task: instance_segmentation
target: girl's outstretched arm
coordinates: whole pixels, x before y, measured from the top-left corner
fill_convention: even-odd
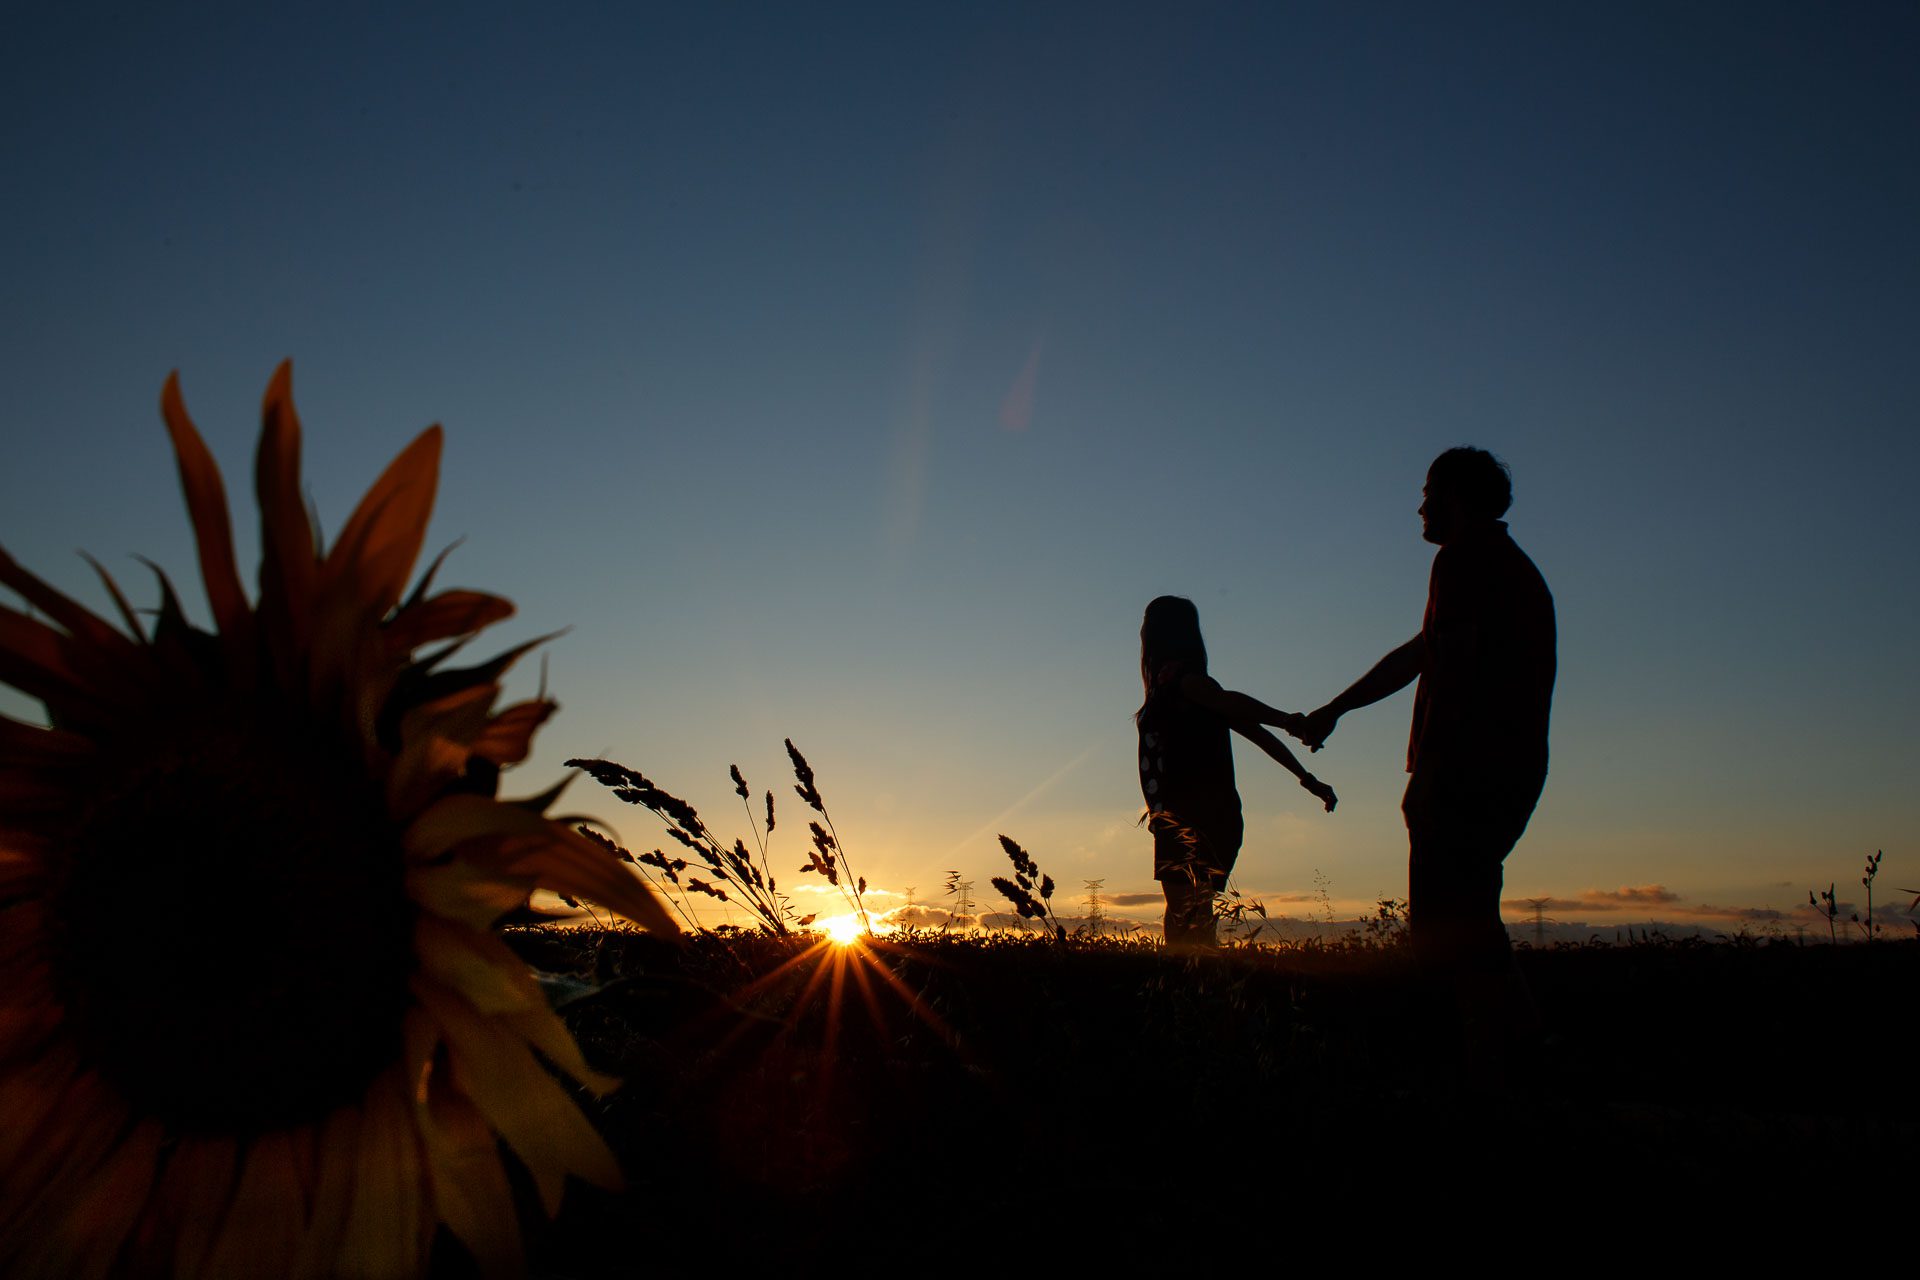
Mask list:
[[[1327,812],[1333,812],[1338,798],[1332,789],[1305,769],[1284,743],[1259,724],[1246,721],[1232,721],[1231,728],[1257,745],[1286,769],[1297,777],[1302,787],[1321,800]]]
[[[1232,722],[1279,726],[1292,733],[1305,718],[1300,714],[1278,710],[1244,693],[1225,689],[1209,676],[1189,674],[1180,683],[1180,692],[1193,703],[1224,716]]]

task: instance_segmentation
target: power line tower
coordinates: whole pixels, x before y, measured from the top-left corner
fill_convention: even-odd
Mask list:
[[[1536,948],[1544,948],[1546,919],[1544,912],[1551,899],[1545,897],[1525,900],[1534,913],[1534,941]]]
[[[946,883],[945,894],[954,897],[955,902],[951,911],[948,927],[960,916],[972,916],[974,909],[974,902],[972,894],[974,882],[960,880],[961,871],[954,870],[948,872]]]
[[[1100,895],[1104,885],[1104,879],[1085,879],[1088,928],[1091,933],[1098,934],[1101,930],[1104,919],[1103,906]]]

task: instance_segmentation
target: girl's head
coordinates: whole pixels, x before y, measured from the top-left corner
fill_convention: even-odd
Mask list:
[[[1189,599],[1175,596],[1160,596],[1146,607],[1141,629],[1141,673],[1145,691],[1151,693],[1155,675],[1171,661],[1183,661],[1193,674],[1206,674],[1207,656],[1198,621],[1197,609]]]

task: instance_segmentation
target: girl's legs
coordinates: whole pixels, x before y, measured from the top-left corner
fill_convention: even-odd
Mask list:
[[[1196,884],[1193,877],[1174,871],[1162,883],[1167,902],[1165,918],[1165,934],[1168,947],[1216,947],[1217,943],[1214,901],[1211,879],[1203,873]]]

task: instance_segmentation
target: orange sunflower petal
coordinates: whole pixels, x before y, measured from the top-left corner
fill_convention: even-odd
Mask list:
[[[292,1255],[289,1273],[298,1280],[330,1280],[335,1274],[340,1242],[344,1235],[353,1200],[358,1144],[361,1132],[361,1109],[350,1105],[336,1109],[321,1124],[315,1151],[315,1178],[308,1229]]]
[[[179,472],[195,534],[204,582],[218,629],[224,636],[235,638],[244,635],[251,617],[236,565],[226,495],[219,470],[184,407],[177,372],[169,375],[162,392],[162,412],[175,450]]]
[[[462,776],[473,753],[468,744],[483,733],[488,723],[490,706],[498,690],[491,686],[477,686],[410,710],[402,720],[401,737],[404,747],[388,773],[387,790],[389,811],[399,816],[417,813]]]
[[[441,800],[417,819],[402,838],[411,862],[428,862],[452,851],[484,869],[573,895],[591,898],[653,931],[672,937],[679,932],[664,908],[643,881],[627,870],[612,853],[540,815],[477,796],[452,796]]]
[[[400,454],[366,494],[342,530],[324,564],[323,583],[334,590],[349,582],[353,585],[356,602],[378,618],[396,605],[422,546],[435,497],[443,433],[437,425],[427,429]]]
[[[63,1096],[80,1068],[72,1053],[55,1053],[44,1056],[16,1071],[0,1073],[0,1168],[9,1168],[20,1153],[36,1135],[38,1127],[56,1100]]]
[[[503,1279],[520,1274],[525,1262],[511,1190],[499,1156],[497,1139],[477,1107],[450,1087],[437,1084],[417,1112],[438,1212],[454,1235],[466,1245],[485,1277]]]
[[[550,1062],[597,1095],[604,1096],[617,1090],[623,1082],[618,1078],[593,1070],[585,1061],[577,1043],[559,1017],[546,1008],[499,1015],[499,1020],[518,1033]]]
[[[0,984],[15,986],[17,967],[24,968],[29,958],[38,958],[44,944],[47,907],[41,901],[25,900],[0,907]],[[4,868],[6,853],[0,850],[0,868]],[[0,897],[4,896],[4,882],[0,880]]]
[[[127,1109],[93,1071],[79,1072],[41,1118],[32,1135],[0,1173],[0,1238],[19,1238],[28,1223],[39,1223],[78,1201],[77,1193],[114,1151],[126,1127]]]
[[[473,633],[514,615],[515,609],[511,602],[499,597],[467,589],[444,592],[402,609],[386,624],[385,634],[397,653],[409,653],[424,645]]]
[[[24,956],[9,966],[11,985],[0,988],[0,1066],[26,1060],[39,1053],[61,1028],[64,1011],[52,991],[52,969],[43,955]],[[0,1124],[27,1124],[36,1116],[31,1110],[9,1109],[10,1105],[0,1101]],[[0,1169],[8,1164],[6,1137],[0,1137]]]
[[[200,1274],[231,1203],[239,1160],[237,1143],[229,1138],[181,1138],[167,1158],[137,1237],[141,1251],[153,1260],[141,1269],[187,1276]]]
[[[520,702],[501,710],[487,726],[484,733],[472,743],[473,754],[501,765],[520,763],[530,754],[533,735],[558,708],[558,703],[543,699]]]
[[[410,1116],[405,1082],[399,1069],[382,1076],[368,1089],[352,1183],[352,1198],[336,1260],[339,1276],[379,1278],[412,1274],[419,1269],[430,1224],[423,1215],[423,1177],[418,1138]]]
[[[444,987],[461,995],[479,1012],[488,1015],[546,1009],[545,997],[529,972],[526,963],[494,935],[424,913],[415,922],[416,954],[423,972]]]
[[[21,1275],[57,1275],[78,1280],[101,1280],[118,1272],[121,1252],[151,1193],[163,1135],[162,1126],[152,1120],[141,1124],[114,1150],[84,1188],[74,1193],[67,1211],[36,1224],[37,1244],[24,1258]]]
[[[145,631],[137,615],[128,602],[117,582],[103,565],[90,555],[83,551],[81,555],[94,570],[112,599],[128,631],[135,640],[144,642],[146,638]]]
[[[102,657],[121,663],[134,659],[138,652],[136,644],[89,610],[20,566],[0,547],[0,584],[6,585],[68,632],[73,638],[98,651]]]
[[[430,913],[477,928],[486,928],[503,915],[525,904],[534,887],[532,880],[518,880],[501,876],[467,864],[455,863],[409,868],[405,876],[409,898]]]
[[[74,651],[74,643],[69,637],[28,616],[0,606],[0,681],[44,703],[56,723],[96,723],[105,715],[99,691],[94,688],[84,668],[84,659]]]
[[[418,974],[411,983],[415,996],[434,1018],[446,1036],[456,1086],[480,1109],[493,1129],[506,1139],[533,1177],[548,1217],[558,1213],[566,1175],[572,1173],[606,1189],[617,1190],[623,1185],[618,1167],[602,1140],[564,1090],[540,1066],[519,1036],[474,1012],[463,1000]]]
[[[480,840],[463,847],[454,855],[501,874],[531,880],[538,886],[571,896],[592,899],[653,932],[673,938],[680,931],[651,889],[607,850],[556,824],[550,824],[552,833],[543,839],[519,838]]]
[[[286,656],[295,651],[310,627],[319,562],[314,530],[300,487],[301,426],[291,396],[291,361],[283,361],[276,370],[263,399],[262,432],[256,455],[255,484],[261,519],[260,609],[276,653]]]
[[[290,1137],[284,1130],[261,1134],[249,1148],[229,1207],[201,1274],[209,1278],[230,1277],[243,1280],[259,1275],[262,1259],[278,1260],[291,1257],[305,1226],[306,1203]]]

